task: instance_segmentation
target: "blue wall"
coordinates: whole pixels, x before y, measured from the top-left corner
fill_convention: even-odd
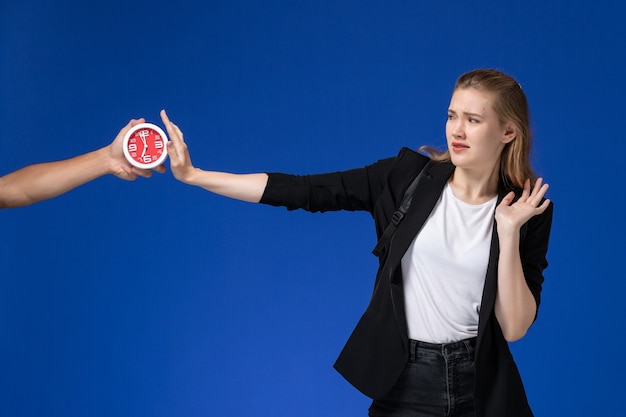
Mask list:
[[[446,112],[452,85],[459,74],[478,67],[494,67],[516,76],[529,96],[536,139],[534,165],[551,185],[549,196],[555,203],[554,223],[540,317],[527,336],[512,347],[537,416],[614,415],[614,401],[622,395],[620,352],[624,311],[624,237],[623,153],[626,33],[617,1],[436,2],[432,1],[120,1],[104,2],[1,0],[0,5],[0,175],[34,162],[62,159],[107,145],[130,118],[141,117],[160,125],[158,113],[162,107],[183,130],[196,166],[238,172],[283,171],[303,174],[358,167],[395,154],[401,146],[443,145]],[[366,213],[309,214],[233,201],[179,183],[168,173],[126,184],[109,175],[58,198],[21,209],[0,211],[0,416],[22,416],[364,416],[369,402],[332,370],[332,363],[369,300],[377,261],[368,253],[376,241],[371,221]]]

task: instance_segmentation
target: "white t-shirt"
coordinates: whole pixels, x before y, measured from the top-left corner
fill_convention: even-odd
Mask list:
[[[421,231],[416,237],[402,259],[402,267],[405,302],[409,338],[432,343],[449,343],[476,336],[478,331],[478,321],[494,223],[494,213],[497,197],[481,205],[471,205],[456,198],[449,184],[446,184],[442,195]]]

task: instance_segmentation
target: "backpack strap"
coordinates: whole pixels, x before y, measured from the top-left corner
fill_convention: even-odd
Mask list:
[[[372,251],[373,254],[378,257],[381,255],[383,249],[388,243],[395,232],[398,226],[403,219],[410,206],[415,190],[418,184],[425,174],[435,162],[431,159],[427,163],[408,187],[405,192],[399,207],[392,215],[391,221],[381,236],[376,246]]]

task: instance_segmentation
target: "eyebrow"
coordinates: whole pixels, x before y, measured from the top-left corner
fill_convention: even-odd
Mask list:
[[[480,117],[484,117],[484,115],[476,113],[467,112],[463,112],[463,115],[468,116]],[[452,113],[456,115],[457,113],[457,112],[451,109],[448,109],[448,113]]]

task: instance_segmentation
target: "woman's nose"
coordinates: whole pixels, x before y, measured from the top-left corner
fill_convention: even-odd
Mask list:
[[[450,132],[453,136],[462,138],[465,136],[464,129],[462,121],[457,119],[458,120],[451,120],[447,123],[449,123]]]

